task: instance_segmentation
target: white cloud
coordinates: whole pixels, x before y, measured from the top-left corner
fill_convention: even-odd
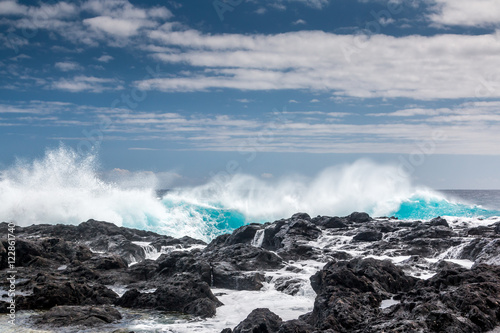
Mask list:
[[[120,139],[120,133],[125,134],[120,140],[143,140],[159,142],[175,142],[190,150],[225,151],[241,151],[242,147],[253,151],[278,152],[343,153],[408,153],[416,149],[419,144],[431,142],[435,147],[435,152],[443,154],[475,154],[498,155],[497,142],[500,138],[500,134],[492,124],[492,120],[500,124],[500,116],[497,105],[489,104],[478,111],[479,104],[464,104],[452,111],[454,118],[444,119],[433,116],[426,117],[417,122],[399,121],[370,122],[369,116],[364,124],[347,122],[346,114],[338,114],[315,111],[293,112],[275,112],[271,114],[268,121],[226,115],[206,116],[185,116],[173,113],[156,113],[110,114],[113,119],[110,131],[118,135],[115,139]],[[337,117],[337,121],[333,123],[326,120],[331,116]],[[427,112],[432,115],[437,112]],[[441,133],[438,137],[434,133]]]
[[[296,25],[305,25],[306,23],[306,21],[302,19],[299,19],[295,21],[291,24]]]
[[[310,100],[310,103],[316,103],[321,102],[317,99],[314,99]]]
[[[8,0],[6,1],[1,1],[0,4],[0,15],[23,15],[27,13],[28,9],[28,7],[19,4],[17,1]]]
[[[429,15],[430,20],[435,23],[441,25],[476,26],[483,26],[500,25],[500,1],[496,0],[476,0],[472,1],[468,0],[434,0],[434,5],[432,9],[433,13]]]
[[[82,66],[79,64],[75,62],[71,62],[67,61],[68,62],[58,62],[54,65],[58,70],[66,72],[67,71],[73,71],[82,69]]]
[[[62,78],[52,83],[51,88],[59,90],[65,90],[71,92],[82,92],[84,91],[98,93],[108,90],[119,90],[123,89],[123,87],[118,80],[114,79],[91,77],[93,76],[85,76],[81,75],[68,79]]]
[[[267,13],[267,9],[263,7],[258,8],[255,12],[257,14],[262,15],[266,13]]]
[[[94,29],[103,31],[112,35],[116,35],[122,37],[127,37],[135,35],[138,33],[138,29],[141,27],[141,23],[137,21],[113,18],[108,16],[101,16],[83,20],[83,23],[89,26]]]
[[[350,113],[317,111],[271,112],[264,116],[218,114],[214,115],[196,114],[187,115],[169,112],[129,112],[122,110],[81,106],[67,103],[33,101],[11,105],[0,105],[0,113],[9,113],[9,124],[16,126],[31,126],[35,118],[45,116],[42,124],[61,127],[97,124],[103,116],[109,120],[109,126],[103,133],[108,141],[118,140],[130,142],[130,150],[148,150],[148,143],[153,142],[156,148],[207,151],[240,151],[331,153],[410,153],[422,145],[431,144],[437,154],[470,154],[499,155],[498,144],[500,137],[500,101],[477,101],[464,103],[450,109],[415,108],[415,112],[405,111],[406,116],[388,113],[387,118],[366,117],[360,114],[350,117]],[[77,111],[89,118],[68,119],[69,110]],[[76,131],[77,136],[51,138],[59,140],[83,140],[81,133]],[[41,120],[37,120],[37,125],[42,125]]]
[[[100,62],[108,63],[110,61],[114,59],[115,58],[109,55],[103,55],[96,59],[96,60]]]
[[[318,9],[322,9],[324,7],[328,5],[330,0],[281,0],[281,2],[290,2],[301,3],[307,6]]]
[[[317,31],[306,31],[292,32],[275,35],[244,35],[234,34],[206,35],[194,30],[172,31],[168,30],[150,32],[152,39],[176,51],[154,53],[154,57],[167,63],[179,63],[191,65],[193,69],[187,74],[139,81],[135,84],[142,89],[152,89],[169,92],[178,91],[200,91],[222,88],[245,90],[276,90],[289,89],[331,92],[337,97],[376,98],[396,98],[403,97],[423,100],[479,97],[478,94],[486,94],[490,97],[500,97],[500,83],[496,78],[500,77],[497,56],[500,52],[500,33],[473,36],[449,34],[448,35],[395,37],[384,35],[363,36],[339,35]]]
[[[58,34],[75,44],[80,43],[90,46],[97,46],[101,41],[113,46],[122,46],[128,43],[128,39],[140,35],[144,29],[156,28],[174,15],[165,7],[152,7],[145,9],[133,5],[127,0],[114,0],[110,1],[100,0],[89,0],[77,3],[61,2],[50,4],[41,4],[37,6],[20,5],[17,1],[0,1],[0,14],[11,16],[2,23],[20,29],[45,29]]]

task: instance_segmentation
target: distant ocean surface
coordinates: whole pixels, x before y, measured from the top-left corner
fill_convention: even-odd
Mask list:
[[[189,236],[207,241],[249,223],[263,223],[289,217],[299,211],[311,215],[345,216],[355,211],[366,212],[375,217],[394,216],[400,219],[425,220],[440,216],[486,218],[500,215],[500,191],[456,190],[437,191],[413,184],[409,175],[401,174],[397,166],[380,164],[367,160],[360,160],[351,164],[326,168],[314,177],[292,175],[274,179],[264,179],[246,174],[228,174],[208,180],[205,184],[192,187],[177,188],[169,191],[157,192],[155,188],[137,187],[107,181],[101,177],[96,156],[80,156],[70,149],[62,147],[54,150],[48,150],[45,157],[31,162],[18,163],[0,172],[0,221],[13,221],[21,225],[47,223],[77,224],[90,219],[112,222],[122,226],[152,231],[176,237]]]
[[[500,190],[438,190],[442,193],[451,198],[456,198],[464,201],[465,202],[471,203],[482,206],[488,209],[496,210],[500,210]]]

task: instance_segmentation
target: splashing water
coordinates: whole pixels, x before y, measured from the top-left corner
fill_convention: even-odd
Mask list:
[[[406,219],[426,219],[441,215],[475,217],[500,215],[500,212],[448,199],[442,195],[429,189],[413,187],[408,175],[400,175],[397,166],[375,164],[368,160],[361,160],[349,165],[327,168],[312,179],[299,176],[291,176],[273,181],[264,181],[253,176],[240,174],[224,179],[213,179],[205,185],[168,191],[161,199],[156,198],[155,188],[126,188],[117,184],[104,181],[99,175],[95,155],[80,156],[70,149],[63,147],[47,151],[44,158],[27,163],[18,162],[8,169],[0,171],[0,220],[16,222],[21,225],[40,223],[55,223],[76,224],[91,218],[113,222],[118,225],[153,231],[178,237],[189,236],[208,241],[222,233],[228,232],[247,223],[271,221],[289,216],[300,211],[315,215],[347,215],[354,211],[364,211],[374,216],[391,215]]]

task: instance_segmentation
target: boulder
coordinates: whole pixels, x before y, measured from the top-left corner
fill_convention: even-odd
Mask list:
[[[381,240],[383,236],[381,232],[374,230],[364,230],[355,235],[353,239],[354,241],[365,242],[373,242]]]
[[[135,289],[127,291],[121,298],[116,301],[116,305],[128,308],[139,308],[146,309],[148,308],[163,311],[172,311],[186,313],[196,316],[203,317],[210,317],[215,315],[215,308],[223,304],[213,295],[207,283],[197,280],[197,277],[188,273],[184,273],[175,275],[152,293],[142,293]]]
[[[233,333],[273,333],[278,332],[282,323],[282,319],[277,315],[272,312],[266,308],[257,308],[250,313],[245,320],[244,320],[233,329]]]
[[[45,313],[34,318],[34,322],[39,325],[54,327],[75,326],[94,327],[115,322],[121,319],[122,317],[119,311],[110,306],[56,306]]]
[[[370,222],[373,220],[367,213],[361,212],[354,212],[345,218],[350,222],[355,223],[363,223]]]

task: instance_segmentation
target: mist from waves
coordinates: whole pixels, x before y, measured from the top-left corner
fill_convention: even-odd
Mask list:
[[[377,164],[369,160],[359,160],[354,163],[327,168],[312,178],[292,174],[278,179],[264,180],[247,174],[238,174],[221,179],[215,178],[200,186],[181,188],[168,191],[159,199],[156,194],[157,184],[145,181],[141,187],[130,187],[120,183],[104,180],[99,169],[97,155],[81,156],[71,149],[61,145],[55,149],[48,149],[43,158],[27,161],[18,161],[9,168],[0,171],[0,221],[13,221],[24,226],[33,224],[50,223],[76,224],[91,219],[107,221],[122,226],[154,231],[176,237],[189,236],[207,241],[247,223],[272,221],[290,216],[297,212],[306,212],[312,216],[321,215],[347,215],[354,211],[364,211],[373,216],[395,216],[406,219],[427,219],[440,215],[478,217],[500,215],[498,211],[447,197],[443,194],[424,187],[413,186],[411,178],[394,165]]]

